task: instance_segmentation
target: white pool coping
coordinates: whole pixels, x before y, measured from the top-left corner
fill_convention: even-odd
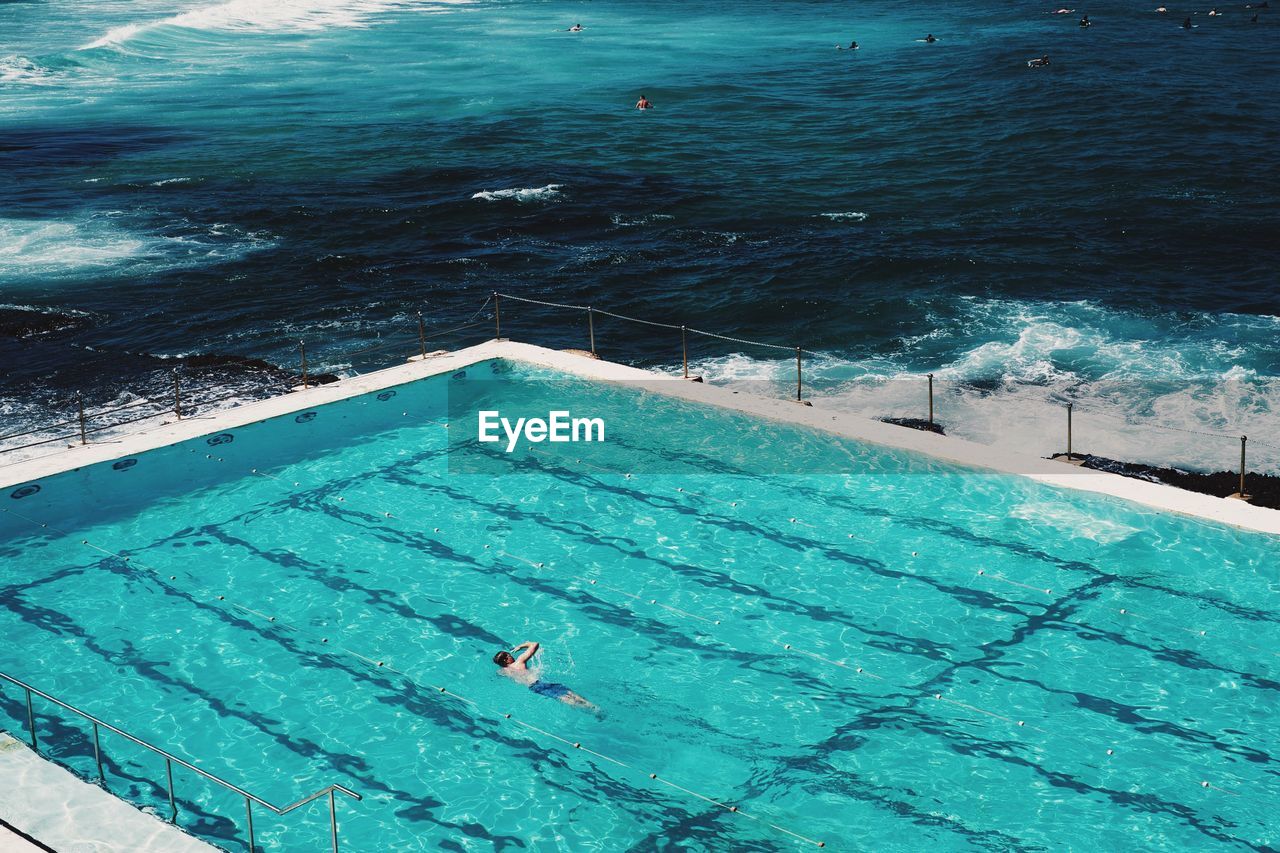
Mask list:
[[[108,461],[441,374],[449,373],[489,359],[498,358],[542,366],[589,379],[643,384],[645,390],[836,434],[853,440],[910,451],[965,466],[1019,476],[1063,488],[1112,496],[1156,509],[1258,532],[1280,535],[1280,512],[1233,499],[1221,498],[1100,471],[1095,471],[962,439],[883,423],[857,414],[834,411],[820,405],[804,406],[793,401],[767,398],[584,356],[508,340],[491,340],[481,344],[300,391],[173,422],[164,422],[83,446],[68,447],[43,456],[0,465],[0,490],[92,464]]]
[[[193,837],[156,816],[145,812],[37,754],[29,746],[0,731],[0,780],[4,780],[4,791],[0,798],[0,818],[19,830],[59,853],[213,853],[218,849]],[[0,851],[41,851],[34,845],[0,827]]]

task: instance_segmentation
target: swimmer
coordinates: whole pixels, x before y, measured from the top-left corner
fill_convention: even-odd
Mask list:
[[[576,24],[566,30],[568,32],[582,32],[585,28],[580,24]]]
[[[928,34],[924,40],[924,42],[929,43],[934,43],[937,41],[936,37],[932,34]]]
[[[1028,60],[1027,67],[1034,68],[1046,67],[1050,65],[1050,61],[1048,55],[1043,55],[1041,58]]]
[[[1089,15],[1084,15],[1080,21],[1079,25],[1081,28],[1085,28],[1089,27],[1093,24],[1089,19]]]
[[[644,94],[642,94],[635,108],[638,110],[648,110],[654,107]]]
[[[1208,16],[1220,16],[1221,14],[1217,8],[1215,7],[1208,12]]]
[[[1193,26],[1191,18],[1189,16],[1184,19],[1182,26],[1183,29],[1191,29]]]
[[[538,695],[556,699],[565,704],[586,709],[598,715],[601,711],[598,707],[562,684],[540,680],[540,670],[532,670],[528,668],[528,661],[541,649],[537,642],[527,641],[518,645],[511,651],[499,651],[492,660],[500,669],[499,674],[507,677],[525,686]],[[521,652],[517,657],[513,652]]]
[[[841,50],[858,50],[860,45],[855,41],[851,41],[847,48],[842,46],[837,45],[837,48]]]

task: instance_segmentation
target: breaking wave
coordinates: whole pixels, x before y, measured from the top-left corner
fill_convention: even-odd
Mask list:
[[[560,197],[563,184],[550,184],[539,188],[512,188],[489,191],[481,191],[472,195],[471,199],[480,199],[488,201],[513,200],[518,202],[547,201],[554,200]]]
[[[196,9],[147,23],[134,23],[115,27],[97,39],[82,46],[82,50],[118,47],[142,34],[164,27],[172,27],[215,32],[270,32],[303,33],[336,28],[366,28],[372,25],[377,16],[393,11],[438,12],[471,0],[343,0],[230,0],[223,3]]]
[[[924,417],[927,413],[927,375],[932,358],[936,417],[948,434],[1043,457],[1066,449],[1066,403],[1074,404],[1073,449],[1127,461],[1208,471],[1231,470],[1239,461],[1239,435],[1249,435],[1250,470],[1280,474],[1280,427],[1280,380],[1250,362],[1280,334],[1280,317],[1209,313],[1189,322],[1184,317],[1119,315],[1088,302],[1042,304],[974,299],[962,323],[902,341],[901,351],[891,356],[847,357],[832,352],[809,359],[803,371],[809,397],[817,404],[870,417]],[[743,386],[773,383],[779,395],[794,391],[794,362],[736,353],[692,362],[691,368],[715,383]]]

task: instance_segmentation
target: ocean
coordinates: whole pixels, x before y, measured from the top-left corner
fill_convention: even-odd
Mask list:
[[[1044,455],[1065,449],[1065,403],[1075,403],[1076,448],[1134,461],[1216,471],[1238,464],[1239,434],[1250,435],[1251,469],[1280,474],[1279,170],[1280,106],[1270,81],[1280,10],[1228,5],[1214,18],[1195,8],[1105,1],[1058,16],[1049,3],[764,2],[299,0],[6,2],[0,2],[0,399],[5,435],[71,416],[77,391],[91,410],[169,393],[174,368],[227,403],[282,390],[305,342],[312,371],[346,374],[385,365],[417,349],[417,312],[430,334],[479,321],[440,345],[457,346],[488,337],[493,290],[806,349],[805,390],[816,403],[873,415],[924,416],[924,376],[935,374],[938,416],[950,433]],[[695,336],[690,369],[714,382],[762,383],[788,394],[795,362],[788,352]],[[609,320],[594,329],[602,357],[665,370],[682,369],[678,332]],[[506,302],[503,334],[555,347],[588,345],[581,314]],[[407,346],[365,352],[401,337]],[[633,109],[642,93],[656,108]]]

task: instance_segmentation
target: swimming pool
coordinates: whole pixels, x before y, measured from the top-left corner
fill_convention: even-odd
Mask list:
[[[366,798],[338,806],[343,849],[790,849],[822,842],[830,849],[1263,848],[1280,843],[1269,796],[1277,775],[1276,539],[843,439],[828,434],[499,360],[57,476],[0,495],[0,667],[279,803],[338,781]],[[609,423],[604,444],[524,445],[511,454],[474,441],[472,410],[547,411],[565,406]],[[244,849],[243,803],[179,770],[176,781],[182,825],[227,849]],[[544,674],[603,706],[601,720],[496,677],[492,653],[525,639],[542,641]],[[166,812],[162,761],[104,736],[111,790]],[[93,746],[75,719],[37,702],[37,725],[46,751],[88,775]],[[320,807],[278,821],[257,814],[256,835],[264,849],[321,849],[329,819]],[[22,733],[26,711],[19,695],[0,687],[0,726]]]

